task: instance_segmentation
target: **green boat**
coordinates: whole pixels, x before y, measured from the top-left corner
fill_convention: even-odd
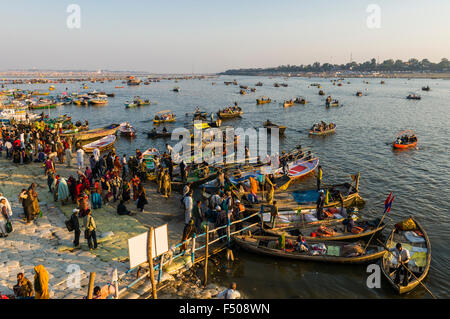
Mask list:
[[[57,104],[47,104],[43,105],[31,105],[30,108],[34,110],[39,109],[51,109],[56,108]]]

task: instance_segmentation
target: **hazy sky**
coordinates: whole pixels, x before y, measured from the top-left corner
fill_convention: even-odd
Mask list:
[[[315,62],[348,63],[351,52],[354,61],[361,62],[374,57],[382,60],[390,58],[407,60],[412,57],[429,59],[435,63],[443,57],[450,58],[450,0],[316,0],[312,1],[294,0],[226,0],[172,0],[168,1],[108,0],[86,1],[42,0],[38,1],[12,0],[0,0],[0,70],[23,68],[138,70],[159,73],[192,73],[218,72],[231,68],[266,67],[287,64],[307,64]],[[81,29],[69,29],[66,25],[68,4],[77,3],[81,9]],[[366,11],[369,4],[378,4],[381,9],[381,29],[368,29],[366,21],[369,15]]]

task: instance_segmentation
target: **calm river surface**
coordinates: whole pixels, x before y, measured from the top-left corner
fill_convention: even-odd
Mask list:
[[[197,106],[206,111],[213,112],[237,101],[244,111],[243,118],[223,123],[237,127],[261,127],[267,118],[278,124],[287,126],[286,135],[280,142],[280,150],[287,150],[299,144],[310,149],[319,156],[324,172],[324,183],[348,182],[350,174],[361,172],[360,192],[366,203],[363,214],[381,216],[385,199],[391,190],[396,196],[385,232],[396,222],[410,215],[415,216],[427,230],[432,246],[431,270],[425,284],[439,298],[450,298],[450,221],[449,212],[450,154],[449,150],[450,124],[450,81],[433,79],[385,79],[386,84],[380,85],[380,79],[346,79],[341,87],[333,85],[329,79],[246,77],[221,76],[216,79],[171,81],[165,80],[145,86],[129,87],[119,81],[100,83],[87,83],[90,89],[116,93],[107,106],[97,107],[63,106],[60,114],[70,114],[74,120],[88,119],[90,128],[127,121],[137,129],[137,136],[133,141],[119,136],[115,146],[118,153],[133,154],[136,148],[144,150],[151,146],[163,149],[166,141],[148,139],[143,132],[153,128],[151,120],[157,111],[170,109],[176,113],[177,121],[169,129],[189,123],[186,113],[194,111]],[[240,250],[235,252],[236,260],[215,270],[210,280],[228,285],[231,280],[238,282],[238,289],[250,298],[392,298],[397,296],[385,280],[381,277],[381,289],[371,289],[366,286],[367,273],[364,265],[349,266],[279,260],[253,255]],[[398,132],[405,129],[414,129],[419,139],[418,150],[395,152],[389,144]],[[309,138],[306,130],[320,120],[337,123],[337,134],[324,138]],[[316,87],[310,87],[310,83],[320,83],[326,94],[341,100],[342,107],[326,109]],[[124,109],[124,102],[138,95],[159,103],[135,109]],[[241,96],[237,85],[225,86],[223,82],[237,79],[238,83],[252,87],[259,81],[265,84],[254,93]],[[310,103],[285,109],[279,104],[284,99],[294,98],[303,95]],[[61,93],[67,87],[69,92],[82,90],[81,83],[71,84],[56,84],[54,92]],[[430,298],[421,286],[401,298]],[[274,102],[257,107],[255,99],[263,95],[270,97]],[[316,181],[311,176],[297,186],[304,188],[314,187]],[[422,100],[416,101],[404,99],[411,92],[422,94]],[[48,90],[47,85],[21,85],[15,87]],[[275,82],[288,83],[289,87],[272,87]],[[431,92],[421,92],[421,86],[431,86]],[[181,88],[180,94],[170,91],[176,86]],[[355,97],[356,91],[363,91],[363,97]],[[52,116],[59,112],[51,109]],[[116,89],[116,84],[125,88]]]

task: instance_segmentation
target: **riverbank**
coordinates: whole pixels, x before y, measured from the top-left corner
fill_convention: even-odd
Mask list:
[[[116,212],[116,203],[107,203],[100,209],[93,210],[93,215],[97,225],[98,248],[89,252],[86,240],[81,236],[79,249],[74,249],[72,241],[75,233],[67,231],[64,221],[69,218],[75,205],[71,203],[64,205],[53,200],[53,194],[48,191],[47,180],[41,163],[15,164],[3,157],[0,160],[0,192],[10,201],[13,211],[12,222],[14,230],[8,237],[1,239],[0,252],[4,257],[0,262],[0,293],[12,295],[12,288],[16,283],[16,274],[23,271],[25,276],[32,281],[34,277],[33,267],[41,263],[50,274],[50,285],[53,289],[53,298],[76,299],[86,296],[89,273],[96,272],[96,285],[103,285],[110,282],[112,269],[117,268],[119,276],[129,270],[127,239],[147,231],[150,226],[156,227],[168,223],[170,246],[179,243],[184,226],[184,214],[180,206],[181,195],[175,194],[166,199],[157,193],[154,185],[146,183],[147,196],[149,203],[142,213],[137,211],[134,203],[128,204],[128,209],[138,214],[131,216],[119,216]],[[210,294],[202,294],[203,289],[200,284],[194,294],[191,290],[199,281],[193,277],[177,273],[177,277],[167,276],[168,282],[160,294],[165,298],[208,298]],[[23,219],[23,209],[18,200],[18,195],[23,188],[28,188],[32,182],[37,183],[37,190],[42,216],[35,219],[31,224],[27,225]],[[80,266],[80,287],[68,287],[66,280],[70,278],[71,265]],[[143,280],[144,288],[137,286],[122,297],[126,298],[144,298],[149,289]],[[70,169],[64,164],[56,164],[56,173],[67,178],[71,175],[76,176],[75,160]],[[135,280],[134,275],[128,274],[120,281],[120,289]],[[212,285],[207,289],[214,289]]]
[[[410,79],[450,79],[450,73],[406,73],[379,73],[373,74],[369,73],[365,74],[354,73],[315,73],[311,72],[305,73],[283,73],[285,72],[277,73],[250,73],[242,72],[235,73],[232,72],[228,73],[221,73],[217,75],[238,76],[272,77],[306,78],[367,78],[386,79],[390,78],[395,79],[395,78]]]

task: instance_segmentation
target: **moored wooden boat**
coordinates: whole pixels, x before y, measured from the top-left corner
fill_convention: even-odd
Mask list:
[[[387,240],[386,243],[387,248],[394,248],[397,242],[402,243],[402,247],[410,252],[409,270],[417,277],[410,276],[407,286],[395,283],[395,275],[393,272],[396,266],[396,261],[392,254],[386,251],[381,261],[381,268],[384,275],[393,288],[400,294],[404,294],[416,288],[427,276],[430,268],[431,258],[431,243],[425,230],[419,222],[415,218],[411,217],[411,219],[416,226],[416,230],[404,231],[394,229]],[[400,283],[402,283],[402,277],[401,279]]]
[[[111,125],[86,131],[79,132],[74,134],[67,134],[69,135],[73,135],[75,139],[80,141],[85,140],[89,140],[102,137],[109,135],[114,135],[118,129],[119,128],[119,124],[111,124]],[[67,136],[64,134],[62,134],[62,136]]]
[[[354,232],[347,232],[346,225],[342,225],[342,219],[337,218],[333,224],[329,222],[325,225],[317,224],[309,224],[305,221],[303,226],[301,221],[294,226],[282,227],[277,227],[269,229],[264,229],[265,232],[271,235],[278,236],[285,232],[287,238],[295,240],[299,234],[302,234],[306,240],[337,241],[355,240],[368,237],[380,232],[387,226],[383,223],[378,227],[380,219],[370,220],[359,219],[355,221],[355,228]],[[335,208],[338,213],[340,211]],[[361,229],[363,231],[356,232]]]
[[[85,150],[84,151],[89,153],[94,151],[95,148],[97,148],[101,151],[103,151],[107,149],[112,148],[116,140],[116,136],[114,135],[108,135],[96,141],[90,143],[83,146],[81,147]]]
[[[278,243],[280,237],[268,236],[257,236],[235,235],[233,238],[235,243],[240,247],[246,250],[257,254],[281,258],[305,261],[310,261],[352,264],[364,263],[381,258],[384,254],[384,249],[376,245],[370,245],[365,252],[363,246],[354,243],[342,242],[311,242],[306,244],[309,246],[308,251],[304,252],[297,251],[294,247],[295,243],[287,239],[285,249],[280,249]],[[354,254],[356,244],[359,251],[363,251],[358,255]]]
[[[359,194],[359,181],[360,173],[352,176],[352,183],[346,183],[329,185],[320,189],[324,190],[327,197],[324,208],[335,207],[340,207],[342,204],[340,200],[339,193],[342,193],[344,207],[348,207],[363,203],[365,202]],[[315,189],[307,190],[284,192],[275,192],[273,200],[277,202],[278,209],[281,211],[296,211],[300,208],[302,212],[303,210],[316,209],[316,204],[319,194],[316,188]],[[261,205],[264,205],[264,209],[270,210],[270,208],[265,200],[257,204],[251,203],[246,203],[246,209],[251,212],[259,212],[261,209]]]

